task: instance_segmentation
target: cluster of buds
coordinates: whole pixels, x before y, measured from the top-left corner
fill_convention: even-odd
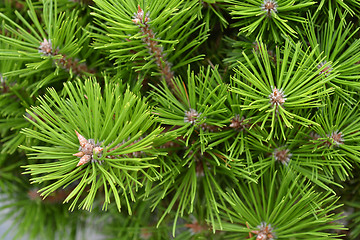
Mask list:
[[[318,65],[317,66],[318,69],[324,68],[321,70],[320,70],[319,74],[322,75],[328,76],[331,72],[333,69],[331,65],[329,63],[326,67],[325,65],[327,64],[327,61],[324,61],[322,62]]]
[[[190,108],[190,110],[189,111],[185,111],[185,115],[184,120],[185,123],[190,123],[194,125],[195,125],[201,115],[201,113],[199,113],[194,109]]]
[[[138,25],[141,24],[147,25],[150,20],[149,16],[149,12],[145,14],[145,19],[144,16],[144,12],[141,8],[139,4],[138,6],[138,10],[137,13],[134,14],[132,21],[136,24]]]
[[[154,55],[155,62],[159,68],[161,73],[163,77],[171,88],[173,88],[173,84],[171,80],[174,75],[171,69],[171,65],[167,60],[166,62],[165,54],[162,47],[158,46],[158,42],[152,39],[156,39],[155,34],[152,30],[149,25],[150,18],[149,17],[149,12],[145,14],[141,8],[138,4],[138,11],[134,15],[132,21],[137,25],[138,25],[142,33],[143,37],[142,41],[145,43],[150,55]]]
[[[277,8],[278,6],[276,1],[272,0],[264,0],[264,1],[261,5],[261,10],[266,12],[267,16],[270,17],[271,15],[271,13],[275,13],[277,12]]]
[[[187,123],[191,123],[192,125],[196,125],[200,118],[202,113],[198,113],[195,109],[190,108],[190,110],[189,111],[185,111],[184,122]],[[203,123],[198,126],[205,131],[215,132],[218,128],[217,126],[212,125],[205,123]]]
[[[54,50],[52,44],[51,39],[47,40],[48,39],[44,39],[44,41],[40,43],[40,45],[38,49],[38,52],[42,54],[42,56],[52,56],[61,55],[61,59],[55,59],[54,61],[61,66],[61,67],[69,72],[72,71],[74,74],[79,75],[86,73],[94,73],[95,71],[91,69],[89,69],[85,63],[79,63],[79,60],[75,59],[69,58],[64,54],[59,53],[59,49]]]
[[[272,87],[272,92],[269,96],[270,101],[271,105],[271,107],[274,107],[275,105],[276,109],[279,105],[281,106],[285,103],[286,99],[286,95],[284,93],[282,89],[279,89],[279,91],[276,87]]]
[[[238,131],[244,131],[242,130],[247,129],[251,126],[249,122],[245,120],[245,116],[242,116],[241,119],[239,114],[238,114],[233,118],[231,120],[231,124],[228,126]]]
[[[101,142],[96,144],[94,139],[88,139],[88,140],[80,134],[75,130],[75,132],[78,138],[80,144],[79,151],[78,153],[72,155],[80,158],[79,162],[78,162],[77,166],[80,166],[87,163],[91,161],[94,162],[98,162],[96,163],[103,164],[101,163],[103,162],[96,159],[102,157],[104,148],[99,146],[101,146]],[[106,158],[111,159],[113,159],[126,156],[127,157],[131,157],[138,158],[142,156],[144,152],[140,151],[135,151],[137,152],[133,152],[121,155],[110,155],[106,156]],[[125,139],[123,142],[119,144],[107,151],[108,152],[109,152],[113,151],[121,146],[126,143]],[[140,138],[136,140],[127,146],[126,147],[132,146],[143,139],[141,136]]]
[[[40,43],[40,45],[37,52],[42,53],[43,56],[53,56],[54,54],[53,52],[51,39],[47,40],[48,39],[44,39],[44,41]]]
[[[274,150],[273,155],[274,159],[279,162],[280,162],[285,165],[289,165],[288,164],[291,158],[292,154],[291,154],[289,149],[282,149],[278,148]]]
[[[342,144],[343,144],[345,140],[343,138],[343,134],[337,130],[335,131],[334,131],[330,134],[328,134],[326,135],[328,139],[319,139],[322,137],[318,134],[313,132],[310,133],[310,138],[313,140],[318,140],[324,142],[321,144],[327,145],[325,146],[330,147],[334,146],[337,147]]]
[[[256,240],[272,240],[276,239],[276,237],[273,231],[274,231],[273,227],[271,227],[271,225],[264,222],[260,222],[262,223],[258,226],[256,227],[260,230],[254,230],[250,232],[253,233],[257,235],[256,238]]]
[[[331,139],[333,140],[331,141],[326,141],[326,143],[328,146],[329,147],[333,146],[333,145],[337,147],[342,144],[344,143],[344,141],[342,133],[343,132],[335,131],[333,132],[329,135],[330,134],[326,135]]]
[[[94,156],[99,157],[101,156],[103,149],[104,148],[100,147],[101,143],[99,143],[95,144],[95,140],[91,139],[87,140],[86,138],[81,135],[75,130],[77,136],[80,144],[79,152],[75,154],[73,154],[73,156],[80,157],[80,161],[78,162],[77,166],[80,166],[87,163],[91,161],[93,162],[97,162],[101,163],[94,158]]]

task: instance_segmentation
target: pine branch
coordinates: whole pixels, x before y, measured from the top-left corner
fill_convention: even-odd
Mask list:
[[[282,0],[277,1],[271,0],[242,1],[236,0],[226,0],[225,2],[229,4],[230,15],[233,15],[233,19],[237,19],[241,20],[233,24],[233,27],[237,27],[241,26],[240,33],[246,33],[246,35],[255,34],[259,39],[266,35],[276,42],[282,42],[282,35],[286,36],[290,35],[296,37],[297,33],[293,28],[293,24],[298,23],[305,22],[305,18],[299,16],[298,12],[308,9],[312,5],[316,3],[308,0],[304,1],[295,1],[291,2]]]
[[[268,172],[261,180],[260,184],[250,183],[241,183],[234,189],[230,189],[225,198],[227,203],[221,207],[223,216],[227,221],[223,225],[221,229],[232,233],[227,236],[234,239],[241,237],[244,239],[247,237],[259,239],[289,239],[294,237],[298,239],[337,239],[340,237],[335,234],[329,233],[325,230],[336,229],[341,226],[331,222],[341,217],[337,214],[330,213],[340,205],[335,205],[337,200],[334,196],[329,196],[329,194],[322,194],[312,191],[310,184],[299,177],[293,180],[290,172],[282,176],[282,182],[278,181],[277,176],[277,172],[272,173]],[[278,189],[277,194],[274,194],[273,189]],[[218,225],[214,226],[219,229]]]
[[[360,156],[359,139],[359,38],[358,24],[359,0],[342,0],[320,1],[318,5],[311,1],[261,0],[93,0],[40,0],[0,0],[0,206],[1,223],[11,218],[14,223],[2,238],[27,236],[31,239],[55,239],[67,237],[71,239],[79,238],[78,229],[94,228],[111,239],[210,239],[214,240],[227,239],[357,239],[359,235],[357,210],[360,206],[358,197]],[[75,207],[93,212],[75,211]]]
[[[309,61],[315,55],[315,50],[309,51],[304,54],[301,53],[301,44],[296,44],[293,48],[288,40],[282,54],[278,48],[275,56],[277,57],[276,66],[272,65],[269,60],[269,56],[265,46],[260,42],[260,55],[253,53],[257,63],[253,65],[246,55],[243,56],[247,59],[247,66],[239,61],[239,68],[235,70],[236,74],[233,78],[236,84],[232,89],[234,93],[239,94],[244,103],[240,105],[242,110],[256,110],[264,113],[252,117],[251,121],[252,125],[259,123],[263,129],[267,123],[270,123],[270,132],[267,139],[271,138],[277,128],[281,129],[281,135],[286,140],[283,124],[289,128],[293,128],[292,122],[298,123],[307,126],[311,124],[318,125],[310,119],[295,113],[297,109],[306,109],[321,106],[319,102],[319,97],[331,93],[333,89],[324,89],[325,84],[335,77],[336,73],[325,78],[321,78],[320,72],[329,65],[326,64],[318,69],[319,56],[315,61]],[[290,54],[292,50],[294,53]]]
[[[54,89],[49,89],[49,95],[39,99],[41,105],[27,112],[36,120],[31,122],[38,130],[26,129],[22,131],[27,137],[34,138],[46,143],[48,146],[34,146],[30,148],[23,146],[22,148],[35,153],[29,153],[30,159],[45,159],[44,163],[27,165],[25,174],[32,174],[32,183],[47,183],[41,190],[41,196],[45,197],[60,188],[73,183],[77,185],[63,202],[67,202],[73,199],[70,209],[74,209],[80,197],[85,197],[78,206],[91,211],[95,196],[101,188],[105,193],[103,206],[105,210],[110,202],[110,196],[114,196],[119,212],[121,207],[121,201],[125,201],[129,208],[129,200],[135,201],[133,186],[142,187],[142,178],[154,180],[146,171],[156,172],[156,165],[150,162],[159,154],[153,147],[162,129],[153,129],[142,139],[138,139],[154,124],[154,119],[150,117],[150,112],[144,101],[138,98],[128,91],[124,91],[124,86],[108,83],[103,90],[104,96],[100,95],[102,90],[99,85],[92,80],[87,80],[84,85],[79,81],[76,85],[69,83],[63,85],[68,98],[60,97]],[[128,156],[128,153],[144,152],[145,156],[141,157]],[[88,193],[83,192],[88,185],[90,188]],[[124,199],[120,201],[120,195],[124,195]],[[131,214],[131,208],[127,209]]]
[[[139,4],[138,7],[138,11],[133,20],[132,21],[137,25],[139,25],[139,27],[142,33],[144,38],[142,40],[147,46],[149,50],[150,54],[154,56],[156,64],[159,68],[162,75],[162,77],[166,82],[170,88],[174,88],[171,81],[173,77],[173,73],[171,69],[170,63],[165,60],[165,56],[161,47],[157,46],[157,42],[151,39],[156,39],[155,35],[151,28],[150,29],[149,21],[150,21],[149,17],[149,13],[146,13],[144,18],[144,12],[141,8]]]
[[[324,78],[328,78],[333,75],[335,75],[327,85],[335,88],[335,94],[341,96],[346,101],[352,104],[357,101],[351,97],[352,92],[357,91],[360,86],[357,80],[357,76],[360,72],[360,67],[357,63],[360,58],[360,50],[359,52],[360,40],[351,41],[352,37],[358,32],[359,28],[354,28],[353,23],[346,24],[344,18],[340,18],[338,24],[329,19],[322,29],[316,27],[315,23],[319,17],[309,17],[308,24],[304,24],[305,34],[302,41],[309,44],[312,49],[317,49],[312,59],[326,56],[317,67],[323,69],[319,72]],[[336,18],[336,13],[334,13],[332,17]]]
[[[167,86],[157,87],[153,86],[154,90],[153,97],[159,107],[155,108],[155,114],[159,116],[160,123],[171,126],[178,126],[175,132],[185,138],[187,147],[193,134],[197,135],[202,147],[203,152],[208,143],[207,132],[218,132],[230,119],[221,114],[227,113],[224,104],[226,97],[227,85],[221,82],[221,77],[217,70],[211,70],[209,66],[206,70],[202,68],[197,76],[188,69],[187,86],[180,78],[176,78],[172,81],[174,87],[171,91]]]
[[[95,1],[98,6],[93,14],[97,23],[103,30],[96,28],[97,30],[106,32],[107,36],[100,34],[93,34],[96,39],[95,45],[95,49],[103,49],[108,51],[110,59],[115,59],[116,63],[119,67],[124,64],[129,65],[136,71],[146,72],[151,71],[152,75],[162,77],[171,86],[171,79],[173,75],[173,71],[194,62],[202,59],[203,55],[192,56],[192,54],[201,43],[205,41],[207,29],[204,28],[204,24],[197,24],[197,9],[198,1],[179,1],[169,0],[163,1],[157,0],[144,3],[144,6],[136,6],[126,1],[121,0],[119,4],[112,4],[111,0],[106,1]]]
[[[32,96],[34,94],[45,85],[53,82],[66,79],[74,75],[79,74],[87,76],[92,75],[93,72],[92,67],[87,66],[84,61],[80,62],[76,59],[81,50],[83,44],[87,41],[88,34],[81,34],[82,29],[78,25],[79,18],[77,16],[78,14],[75,10],[68,14],[57,12],[57,1],[53,0],[45,0],[43,3],[43,10],[46,17],[41,19],[37,14],[34,6],[32,2],[27,0],[27,4],[29,8],[28,15],[30,21],[26,20],[19,12],[14,12],[23,26],[20,25],[0,12],[0,17],[7,21],[5,28],[10,34],[9,36],[0,35],[0,41],[12,47],[8,49],[1,49],[0,55],[3,59],[10,60],[22,60],[26,62],[26,67],[16,70],[3,73],[4,76],[15,76],[22,77],[42,73],[41,81],[37,81],[30,85],[33,90]],[[63,68],[70,74],[62,75],[58,68]]]

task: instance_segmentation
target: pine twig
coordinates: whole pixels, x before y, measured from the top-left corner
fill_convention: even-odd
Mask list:
[[[146,13],[144,18],[144,12],[138,4],[138,11],[132,20],[136,25],[138,25],[144,37],[142,40],[147,46],[151,55],[154,55],[155,61],[160,70],[163,77],[170,88],[173,89],[174,86],[172,81],[171,81],[174,76],[174,74],[171,69],[171,64],[167,61],[162,47],[158,46],[158,43],[154,40],[156,35],[150,27],[149,23],[150,19],[149,17],[149,13]]]
[[[79,60],[71,58],[67,58],[66,54],[59,53],[59,49],[58,48],[54,50],[52,44],[51,40],[44,39],[44,41],[39,43],[41,44],[40,45],[38,49],[39,53],[42,53],[44,57],[45,56],[55,56],[59,55],[62,57],[59,59],[55,59],[54,61],[55,63],[60,65],[64,70],[65,68],[68,72],[72,72],[77,75],[83,75],[84,73],[88,73],[92,74],[95,73],[95,69],[89,69],[85,63],[79,63]]]

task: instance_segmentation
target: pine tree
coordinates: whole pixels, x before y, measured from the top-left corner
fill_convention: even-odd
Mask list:
[[[360,74],[359,1],[211,0],[5,0],[0,3],[0,202],[1,223],[10,220],[13,225],[2,235],[3,239],[77,239],[88,229],[95,229],[107,239],[251,239],[255,240],[294,239],[356,239],[360,238],[359,215],[360,112],[359,105]]]

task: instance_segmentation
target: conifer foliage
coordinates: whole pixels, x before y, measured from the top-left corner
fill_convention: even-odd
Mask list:
[[[1,237],[7,239],[77,239],[89,229],[93,229],[105,239],[250,239],[254,240],[295,239],[359,239],[360,179],[359,171],[360,155],[360,82],[359,1],[213,0],[3,0],[0,4],[0,224],[10,221],[12,225]]]

